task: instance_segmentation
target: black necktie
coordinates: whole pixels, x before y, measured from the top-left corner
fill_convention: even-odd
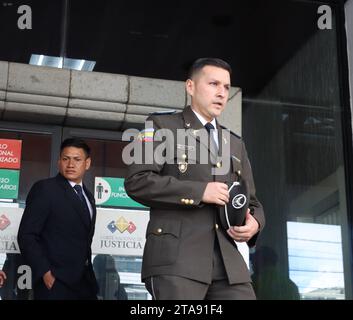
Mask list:
[[[85,198],[83,194],[82,187],[80,185],[76,185],[73,187],[77,193],[78,196],[81,201],[82,202],[85,209],[86,216],[90,219],[88,220],[91,221],[91,217],[89,209]]]
[[[208,122],[204,125],[205,127],[208,132],[209,134],[213,128],[214,129],[215,129],[212,123]]]
[[[213,125],[209,122],[204,125],[210,137],[210,148],[213,153],[218,154],[218,147],[216,142],[214,138],[213,130],[215,129]]]

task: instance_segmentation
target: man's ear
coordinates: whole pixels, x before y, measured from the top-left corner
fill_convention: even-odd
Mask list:
[[[90,167],[91,163],[91,158],[89,157],[85,160],[86,164],[86,169],[87,171]]]
[[[185,83],[187,93],[191,96],[193,96],[194,90],[194,81],[190,79],[187,79],[186,81],[186,85]]]

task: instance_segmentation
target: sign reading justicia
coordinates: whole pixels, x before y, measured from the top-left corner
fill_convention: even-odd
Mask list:
[[[97,215],[95,229],[95,233],[92,244],[92,254],[110,254],[117,255],[142,256],[145,242],[145,235],[147,226],[149,219],[149,212],[146,210],[136,210],[109,208],[97,208]]]

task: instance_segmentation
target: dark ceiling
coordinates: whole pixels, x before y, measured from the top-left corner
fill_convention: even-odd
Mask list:
[[[68,0],[67,31],[67,38],[63,37],[64,0],[46,0],[21,1],[1,0],[0,5],[0,60],[28,63],[32,53],[57,56],[66,52],[66,57],[97,61],[94,71],[108,72],[166,79],[184,80],[189,64],[198,57],[213,56],[225,59],[232,65],[234,72],[232,79],[233,84],[242,87],[245,95],[255,95],[281,67],[307,40],[312,34],[318,31],[317,24],[319,3],[313,1],[259,0],[219,0],[171,1],[151,0],[147,1],[105,0],[98,1]],[[32,30],[21,30],[17,28],[18,6],[28,4],[32,10]]]

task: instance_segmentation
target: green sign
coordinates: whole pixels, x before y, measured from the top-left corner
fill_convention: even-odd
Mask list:
[[[125,207],[137,207],[146,208],[143,205],[131,199],[127,194],[124,187],[124,178],[99,177],[95,177],[95,196],[96,204],[102,206]]]
[[[17,199],[18,195],[19,177],[20,170],[12,170],[0,169],[0,198],[3,199]]]

